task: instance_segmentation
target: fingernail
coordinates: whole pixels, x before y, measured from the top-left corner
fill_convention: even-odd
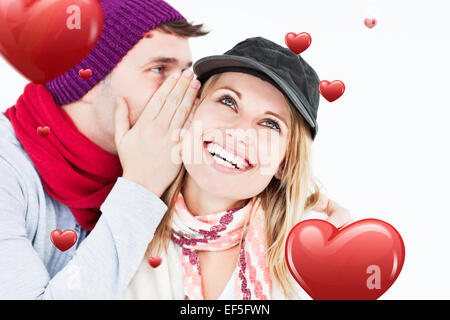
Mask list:
[[[193,82],[192,80],[191,87],[195,89],[199,89],[201,84],[200,83],[198,80],[194,80]]]
[[[176,72],[172,75],[174,79],[178,79],[180,77],[180,73],[178,72]]]
[[[193,75],[193,71],[189,69],[188,69],[184,71],[184,76],[187,78],[189,78]]]
[[[197,105],[199,101],[199,98],[196,98],[194,102],[194,105]]]

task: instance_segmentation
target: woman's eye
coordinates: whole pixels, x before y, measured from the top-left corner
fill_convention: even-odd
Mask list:
[[[221,97],[219,101],[224,104],[232,108],[236,111],[237,107],[236,109],[236,103],[234,99],[230,97],[226,96],[227,97]]]
[[[262,123],[269,123],[269,127],[270,127],[278,131],[280,131],[280,127],[276,121],[272,120],[268,120],[270,119],[266,120]]]

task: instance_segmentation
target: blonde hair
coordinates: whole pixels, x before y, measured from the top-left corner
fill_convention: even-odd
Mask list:
[[[288,145],[285,156],[281,164],[282,171],[280,179],[273,178],[263,192],[253,198],[256,202],[258,198],[265,213],[266,253],[271,274],[280,283],[285,295],[290,298],[295,294],[294,283],[285,259],[285,244],[289,232],[300,220],[304,212],[309,210],[318,203],[320,191],[317,181],[313,176],[311,166],[311,154],[312,142],[311,133],[303,118],[291,103],[286,99],[289,111],[289,124]],[[176,199],[184,184],[187,170],[183,166],[174,181],[161,197],[168,207],[167,211],[156,231],[153,239],[149,246],[147,252],[148,256],[161,254],[162,250],[167,250],[170,239],[173,212]],[[198,106],[206,96],[209,88],[219,79],[220,73],[211,77],[203,86],[200,93]]]

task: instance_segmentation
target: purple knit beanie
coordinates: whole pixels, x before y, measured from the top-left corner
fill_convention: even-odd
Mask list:
[[[103,9],[104,19],[104,26],[100,37],[96,45],[88,55],[79,63],[70,70],[45,84],[47,88],[51,93],[57,105],[67,104],[78,100],[85,95],[88,91],[105,78],[129,51],[143,38],[145,33],[154,29],[165,22],[177,20],[186,20],[183,16],[163,0],[98,0]],[[83,80],[79,74],[79,69],[92,69],[92,75],[89,79]]]

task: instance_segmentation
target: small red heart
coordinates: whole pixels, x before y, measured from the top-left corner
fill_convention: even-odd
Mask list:
[[[65,251],[71,248],[77,241],[77,234],[74,230],[69,229],[63,232],[60,230],[56,230],[52,231],[51,236],[51,238],[50,236],[52,242],[55,246],[57,248],[61,251]]]
[[[376,19],[372,19],[366,18],[364,21],[364,22],[366,26],[367,27],[371,29],[372,28],[376,26],[377,22],[377,20]]]
[[[90,69],[80,69],[79,72],[79,76],[84,80],[85,80],[89,79],[92,75],[92,70]]]
[[[330,102],[332,102],[338,99],[342,96],[345,91],[345,86],[343,82],[339,80],[336,80],[330,83],[329,81],[324,80],[320,82],[319,86],[319,90],[322,96]]]
[[[156,268],[161,264],[162,260],[162,258],[160,257],[149,257],[148,259],[148,263],[154,268]]]
[[[388,290],[395,281],[400,273],[404,263],[405,251],[403,240],[397,230],[389,224],[383,221],[375,219],[367,219],[355,222],[339,230],[330,223],[323,220],[312,219],[298,223],[289,233],[285,248],[285,257],[291,274],[304,290],[315,300],[339,300],[343,299],[354,300],[373,300],[377,299]]]
[[[285,42],[289,49],[294,52],[294,53],[299,54],[305,51],[310,45],[312,40],[311,36],[308,33],[305,32],[297,34],[293,33],[290,33],[286,34],[285,38]]]
[[[37,129],[37,133],[42,137],[44,138],[50,134],[50,128],[47,126],[43,127],[39,126]]]
[[[152,38],[153,35],[152,32],[148,31],[150,32],[145,33],[144,36],[146,38]]]

